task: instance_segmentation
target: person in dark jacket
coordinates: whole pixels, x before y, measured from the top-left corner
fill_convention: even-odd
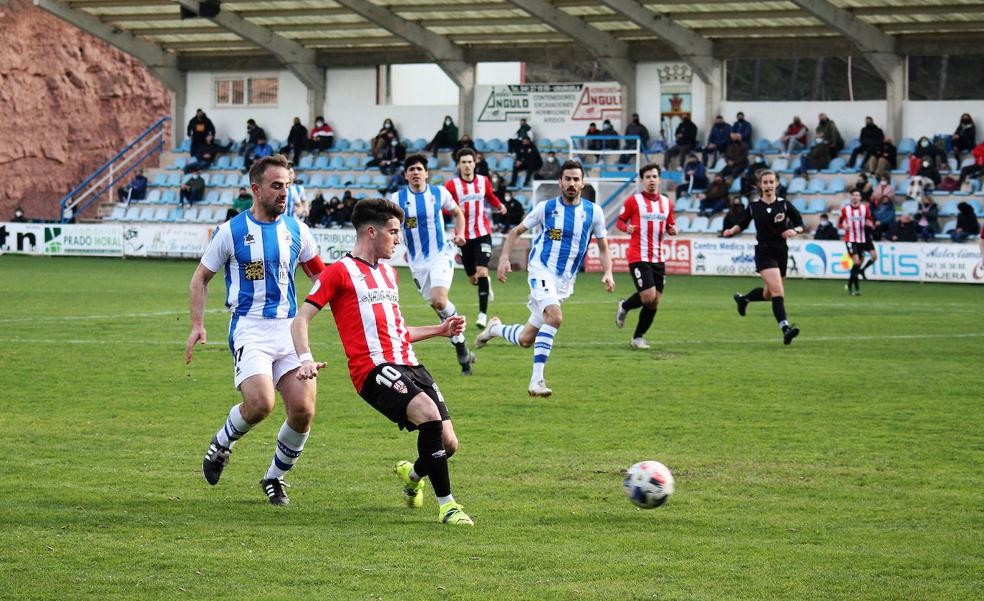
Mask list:
[[[625,131],[625,136],[635,136],[639,138],[638,146],[641,152],[645,153],[649,145],[650,136],[647,128],[640,121],[638,113],[634,113],[630,122]],[[624,149],[635,151],[637,147],[637,142],[633,140],[625,140]],[[619,159],[619,163],[627,164],[634,158],[634,154],[623,154]]]
[[[916,242],[918,237],[918,230],[915,222],[912,216],[904,213],[896,223],[892,231],[891,236],[891,241],[908,242]]]
[[[890,137],[886,137],[881,147],[877,153],[868,160],[866,168],[869,173],[874,173],[880,178],[887,176],[889,172],[897,168],[897,149]]]
[[[144,200],[146,196],[148,181],[143,173],[143,169],[138,168],[130,184],[121,187],[117,190],[118,194],[118,201],[122,202]]]
[[[729,199],[729,187],[721,175],[715,175],[714,178],[707,187],[700,202],[698,215],[711,217],[716,213],[723,211],[727,208]]]
[[[818,117],[818,124],[815,131],[817,137],[823,136],[830,147],[831,152],[831,156],[836,156],[844,147],[844,140],[835,122],[825,113],[820,113]]]
[[[815,138],[814,143],[808,152],[799,157],[800,165],[793,171],[797,176],[806,173],[811,170],[820,170],[827,169],[831,161],[832,149],[824,136],[818,132]]]
[[[950,236],[952,241],[956,243],[960,243],[964,241],[969,237],[977,237],[980,232],[980,224],[972,206],[966,202],[960,202],[958,205],[958,212],[956,228],[947,232]]]
[[[510,187],[516,186],[518,174],[521,172],[526,172],[525,182],[531,182],[535,173],[543,167],[543,161],[538,149],[529,137],[525,137],[515,155],[514,166],[510,183]]]
[[[427,145],[424,150],[430,151],[435,158],[439,149],[446,148],[453,149],[459,140],[459,131],[457,126],[450,115],[446,115],[441,128]]]
[[[726,164],[724,168],[720,171],[720,175],[729,182],[735,178],[742,176],[749,164],[748,157],[749,149],[747,144],[742,140],[738,134],[730,134],[731,139],[724,153]]]
[[[971,151],[976,145],[976,126],[973,119],[970,114],[964,113],[961,117],[959,124],[953,135],[953,145],[954,157],[959,165],[961,161],[961,155]]]
[[[602,126],[601,133],[602,136],[611,137],[617,137],[618,133],[614,128],[610,120],[609,119],[605,119]],[[603,148],[606,150],[619,150],[619,140],[614,139],[603,140]]]
[[[924,158],[931,160],[936,169],[942,168],[946,163],[946,155],[944,151],[940,149],[927,137],[923,136],[918,141],[913,155],[922,162]]]
[[[514,137],[509,139],[507,145],[508,152],[514,154],[522,144],[524,138],[529,137],[532,139],[531,131],[531,127],[525,118],[521,118],[519,126]]]
[[[685,115],[675,131],[675,144],[666,152],[663,162],[663,169],[667,170],[672,159],[678,156],[682,158],[686,156],[697,146],[698,128],[691,120],[690,115]]]
[[[293,154],[292,159],[293,165],[298,165],[301,157],[301,152],[307,148],[308,144],[308,130],[301,122],[300,117],[295,117],[291,128],[289,132],[286,145],[279,149],[279,153],[286,156],[288,152]]]
[[[814,234],[814,239],[819,240],[840,240],[840,237],[836,227],[830,222],[828,214],[820,214],[819,224]]]
[[[241,155],[248,158],[252,153],[260,138],[267,139],[266,131],[257,125],[254,119],[248,119],[246,127],[247,129],[247,136],[243,141],[239,151]]]
[[[896,215],[894,203],[892,197],[886,196],[881,196],[878,200],[873,212],[874,228],[873,232],[875,240],[887,239],[891,234],[896,222]]]
[[[858,156],[862,154],[864,155],[863,165],[882,148],[885,138],[883,130],[876,125],[872,117],[869,116],[865,118],[865,125],[861,130],[859,137],[859,146],[853,150],[848,163],[851,168],[855,167]]]
[[[722,230],[719,234],[719,237],[723,236],[723,231],[730,229],[741,222],[745,218],[746,208],[741,198],[737,196],[731,199],[730,206],[723,219]]]
[[[706,174],[706,169],[695,153],[691,153],[681,168],[684,173],[683,183],[676,187],[676,193],[678,198],[684,195],[690,194],[693,190],[704,190],[708,185],[708,178]]]
[[[738,133],[743,141],[751,147],[752,141],[752,125],[746,120],[743,112],[738,112],[736,115],[736,120],[732,125],[732,133]]]
[[[923,241],[927,242],[933,240],[939,231],[939,223],[938,219],[939,207],[930,196],[926,195],[917,210],[915,215],[918,237]]]
[[[188,124],[186,134],[191,139],[190,154],[196,156],[196,151],[198,146],[205,142],[207,136],[210,135],[214,136],[216,132],[214,125],[201,108],[199,108]]]
[[[727,147],[731,139],[731,134],[732,126],[724,120],[723,115],[717,115],[702,152],[702,159],[706,167],[712,168],[717,161],[718,157]],[[708,162],[709,156],[713,156],[712,162]]]
[[[584,149],[596,151],[602,149],[602,140],[583,140]],[[597,127],[595,122],[590,122],[588,127],[584,135],[590,138],[601,136],[601,132]]]

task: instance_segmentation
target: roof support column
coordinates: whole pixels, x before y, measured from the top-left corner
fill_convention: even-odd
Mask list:
[[[908,82],[907,59],[901,59],[892,68],[891,75],[886,81],[886,118],[885,129],[886,135],[890,135],[897,146],[903,136],[903,108],[904,102],[907,98],[907,86]]]
[[[476,72],[476,66],[472,64],[461,71],[458,78],[454,81],[458,85],[459,93],[458,122],[460,135],[468,134],[473,137],[474,129],[474,112]]]
[[[716,116],[721,113],[721,109],[725,98],[725,70],[723,61],[715,60],[704,73],[708,79],[704,80],[705,86],[703,132],[705,137],[709,134],[714,122]]]
[[[170,92],[171,108],[171,124],[170,141],[172,149],[178,147],[186,135],[185,109],[187,102],[187,95],[186,72],[175,69],[166,69],[166,70],[174,73],[159,73],[164,69],[158,68],[152,68],[152,72],[166,84]]]

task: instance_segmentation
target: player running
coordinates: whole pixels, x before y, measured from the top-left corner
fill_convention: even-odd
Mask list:
[[[360,200],[353,209],[352,222],[357,231],[357,240],[352,252],[324,270],[300,310],[292,326],[293,343],[303,364],[297,374],[298,381],[312,381],[325,363],[313,360],[308,335],[310,322],[325,305],[330,305],[346,355],[353,385],[365,401],[403,429],[418,431],[418,457],[414,463],[400,461],[394,469],[403,486],[408,507],[422,507],[424,478],[429,477],[439,504],[439,519],[443,524],[474,525],[452,495],[447,461],[459,446],[443,396],[427,370],[417,360],[411,343],[434,337],[460,335],[466,326],[464,316],[447,316],[439,326],[409,327],[400,313],[397,271],[379,259],[391,259],[399,242],[404,213],[396,204],[381,198]]]
[[[316,244],[305,224],[285,215],[290,179],[287,160],[281,154],[260,159],[251,166],[249,174],[254,200],[252,207],[217,228],[191,280],[189,296],[192,328],[186,344],[185,361],[190,364],[195,344],[207,342],[203,323],[208,283],[220,269],[224,270],[227,290],[226,305],[232,314],[228,339],[234,362],[234,385],[242,394],[243,402],[232,407],[223,425],[213,437],[203,461],[203,475],[210,485],[217,484],[236,442],[272,412],[275,401],[275,391],[279,391],[284,401],[287,417],[279,432],[273,460],[260,484],[272,505],[289,504],[283,477],[296,463],[308,438],[315,409],[316,385],[289,377],[301,366],[290,336],[290,323],[296,312],[294,273],[299,262],[313,281],[324,268]]]
[[[757,243],[755,249],[756,270],[760,275],[766,287],[757,287],[745,295],[735,294],[734,298],[739,315],[745,316],[748,303],[771,299],[773,313],[782,330],[784,344],[789,345],[799,333],[799,329],[789,324],[784,305],[784,294],[783,279],[786,273],[788,258],[787,240],[803,232],[803,220],[797,209],[788,201],[776,197],[777,175],[772,170],[762,170],[759,175],[760,198],[750,203],[749,210],[741,222],[723,232],[723,237],[731,237],[746,229],[754,218],[757,232]]]
[[[644,336],[654,320],[665,284],[665,260],[662,246],[665,234],[676,235],[677,229],[675,224],[672,201],[659,193],[660,181],[660,169],[658,164],[652,163],[639,169],[644,191],[626,198],[616,224],[617,229],[629,233],[631,237],[628,252],[629,269],[638,292],[627,299],[619,299],[615,320],[617,328],[623,328],[628,311],[641,307],[638,323],[630,344],[633,349],[650,349],[649,345]]]
[[[540,203],[526,216],[521,224],[510,230],[503,247],[498,267],[498,279],[504,283],[511,268],[508,254],[523,233],[534,228],[540,228],[531,248],[528,270],[530,316],[526,324],[504,325],[494,316],[475,342],[476,349],[483,347],[494,337],[502,337],[511,344],[525,347],[534,346],[533,367],[528,393],[533,397],[549,397],[553,392],[546,386],[544,371],[555,337],[563,319],[561,303],[573,293],[575,279],[582,263],[592,236],[596,237],[604,272],[602,280],[608,292],[615,290],[603,210],[580,196],[584,183],[584,172],[580,162],[569,160],[563,164],[560,179],[561,196]]]
[[[453,243],[459,247],[464,244],[465,219],[462,212],[447,189],[438,186],[428,185],[427,157],[421,153],[408,156],[404,165],[404,175],[409,183],[391,196],[390,200],[399,206],[404,213],[403,227],[410,265],[415,284],[422,296],[443,320],[457,315],[455,305],[447,298],[454,274],[454,250],[446,236],[443,212],[451,214],[454,220]],[[475,356],[467,347],[464,335],[459,333],[451,337],[463,375],[471,375]]]
[[[469,148],[462,148],[455,154],[459,176],[446,182],[445,187],[462,209],[466,224],[464,233],[465,243],[461,248],[462,263],[471,283],[478,286],[479,311],[476,321],[477,326],[484,329],[487,325],[488,303],[491,299],[491,292],[488,269],[492,246],[489,220],[486,214],[485,204],[487,200],[501,215],[506,213],[506,207],[494,193],[489,177],[475,174],[475,151]]]
[[[863,257],[869,240],[867,226],[873,226],[872,217],[869,206],[863,203],[860,191],[854,190],[851,195],[849,204],[841,208],[838,224],[838,228],[845,230],[845,241],[848,253],[852,260],[852,265],[849,278],[848,289],[850,296],[861,296],[859,279]]]

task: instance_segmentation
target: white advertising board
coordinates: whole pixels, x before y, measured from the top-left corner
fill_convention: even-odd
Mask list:
[[[536,138],[565,138],[572,135],[584,135],[590,122],[595,122],[600,130],[604,120],[609,119],[620,135],[622,131],[622,87],[616,82],[590,82],[586,83],[548,84],[480,85],[475,90],[475,110],[476,120],[473,138],[501,138],[513,136],[521,118],[526,118]]]

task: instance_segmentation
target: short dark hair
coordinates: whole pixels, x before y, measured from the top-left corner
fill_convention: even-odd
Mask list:
[[[582,165],[578,160],[569,159],[562,164],[561,169],[561,176],[564,171],[571,169],[577,169],[581,171],[582,179],[584,176],[584,170]]]
[[[406,157],[404,165],[404,173],[412,166],[416,164],[421,164],[426,171],[428,164],[428,158],[423,154],[419,153],[415,153],[410,155]]]
[[[264,157],[255,161],[249,169],[249,180],[251,184],[255,183],[260,184],[267,169],[271,167],[281,167],[285,169],[289,169],[289,162],[283,155],[279,154]]]
[[[404,213],[400,206],[387,199],[378,197],[376,198],[367,198],[357,201],[352,210],[351,221],[356,230],[361,230],[363,225],[370,225],[381,226],[392,218],[396,218],[402,223],[404,219]]]
[[[655,163],[650,163],[645,165],[641,168],[639,172],[640,178],[644,177],[646,173],[652,170],[656,170],[657,175],[661,175],[661,168],[659,164],[654,162]]]
[[[466,156],[470,156],[474,158],[472,159],[477,159],[475,150],[466,147],[458,150],[455,154],[455,162],[458,163],[462,157]]]

